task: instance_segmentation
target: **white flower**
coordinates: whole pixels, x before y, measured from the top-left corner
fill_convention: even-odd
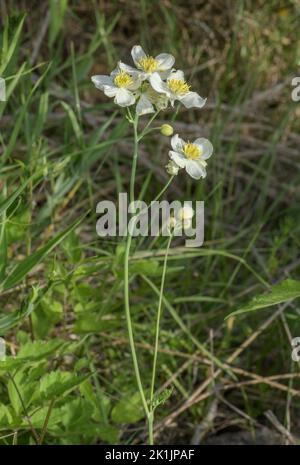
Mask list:
[[[192,178],[196,179],[205,178],[206,176],[206,170],[205,168],[207,164],[205,160],[206,160],[212,155],[213,151],[213,147],[210,141],[204,138],[198,138],[193,142],[186,142],[182,139],[177,134],[172,137],[171,142],[172,149],[169,153],[170,158],[181,168],[185,168],[187,172]]]
[[[191,107],[202,108],[205,104],[207,99],[203,99],[198,93],[190,91],[190,87],[185,80],[184,73],[180,70],[171,72],[167,78],[166,82],[164,82],[159,74],[155,72],[150,76],[150,82],[153,89],[160,93],[165,94],[170,100],[172,107],[175,101],[177,100],[183,103],[186,108],[193,108]]]
[[[106,96],[110,97],[114,97],[114,103],[115,103],[122,107],[126,107],[134,104],[136,99],[136,90],[140,87],[140,82],[136,76],[131,75],[123,70],[118,66],[111,74],[110,76],[104,75],[94,75],[91,79],[97,88],[103,91]]]
[[[166,165],[166,169],[167,173],[173,176],[177,175],[178,173],[180,168],[174,161],[170,160],[168,164]]]
[[[162,53],[154,57],[146,55],[146,54],[140,45],[135,45],[132,49],[131,54],[136,67],[136,69],[123,63],[120,63],[120,68],[126,72],[134,74],[143,81],[148,79],[154,72],[158,73],[164,80],[170,73],[176,59],[170,54],[166,53]]]

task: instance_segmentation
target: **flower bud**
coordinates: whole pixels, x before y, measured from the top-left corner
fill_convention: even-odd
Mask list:
[[[169,235],[173,233],[174,232],[177,225],[177,222],[174,216],[170,216],[166,224],[166,229]]]
[[[167,173],[173,176],[178,174],[180,168],[175,162],[171,161],[166,165],[166,169]]]
[[[167,124],[163,124],[160,129],[161,134],[168,137],[172,135],[173,135],[174,131],[173,127],[171,125]]]
[[[189,220],[194,216],[194,212],[193,208],[189,205],[184,205],[184,207],[180,208],[177,215],[178,219],[182,221]]]

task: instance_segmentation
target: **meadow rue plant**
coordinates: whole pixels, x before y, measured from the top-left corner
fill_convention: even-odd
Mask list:
[[[126,117],[133,129],[133,154],[129,190],[130,202],[135,203],[135,184],[139,147],[139,143],[149,132],[157,130],[163,135],[168,137],[172,136],[174,131],[172,125],[165,123],[157,127],[150,127],[160,112],[169,108],[174,111],[174,101],[179,101],[187,108],[202,108],[207,101],[195,92],[191,91],[182,71],[176,71],[173,67],[175,60],[173,56],[167,53],[162,53],[154,57],[146,54],[140,45],[134,45],[131,54],[136,67],[129,66],[120,61],[116,69],[109,75],[96,75],[91,78],[96,87],[109,97],[114,98],[114,102],[121,107],[128,107]],[[153,432],[154,412],[160,402],[155,390],[161,314],[162,314],[164,285],[167,267],[168,254],[172,239],[177,232],[191,228],[194,212],[192,207],[183,207],[174,216],[170,214],[167,222],[168,240],[164,257],[155,328],[155,338],[150,393],[145,390],[140,371],[134,335],[130,304],[130,286],[129,265],[130,251],[134,227],[138,220],[138,214],[133,217],[127,232],[124,256],[124,305],[131,352],[136,380],[148,424],[149,438],[149,443],[154,444]],[[212,145],[207,139],[199,138],[192,142],[186,142],[177,134],[171,138],[172,149],[169,153],[170,159],[166,169],[170,177],[166,184],[155,198],[155,202],[163,195],[181,168],[185,168],[188,174],[195,179],[205,178],[206,174],[206,160],[212,155],[213,149]],[[139,116],[154,113],[141,131],[139,131]],[[134,109],[130,108],[136,104]]]

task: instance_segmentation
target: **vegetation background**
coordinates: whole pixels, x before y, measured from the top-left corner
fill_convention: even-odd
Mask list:
[[[95,231],[97,202],[104,199],[116,200],[118,192],[127,191],[132,150],[130,128],[122,114],[89,80],[92,74],[108,74],[119,59],[129,63],[131,46],[141,43],[149,53],[171,52],[176,58],[177,67],[185,70],[190,83],[208,102],[203,110],[187,111],[182,107],[172,124],[187,140],[202,136],[212,139],[214,148],[205,182],[196,182],[184,174],[177,177],[164,198],[205,200],[205,245],[191,251],[175,241],[171,251],[166,283],[160,347],[158,384],[164,401],[156,411],[156,443],[296,443],[299,432],[299,365],[291,360],[291,339],[300,335],[300,317],[294,280],[276,291],[278,282],[299,277],[300,162],[299,157],[300,104],[291,100],[291,81],[299,72],[300,46],[300,6],[297,0],[184,0],[74,1],[70,0],[0,1],[1,29],[0,75],[7,80],[7,102],[0,102],[0,335],[6,339],[7,359],[0,363],[0,443],[5,444],[78,444],[111,443],[134,444],[146,442],[145,423],[135,383],[128,344],[123,303],[122,241],[98,238]],[[157,300],[166,240],[160,239],[131,252],[131,302],[143,380],[149,386]],[[152,200],[168,177],[164,168],[168,158],[169,139],[155,132],[140,149],[137,184],[144,200]],[[275,298],[262,308],[225,319],[230,313],[244,308],[253,296],[263,295],[275,285]],[[167,112],[160,117],[161,122],[171,122]]]

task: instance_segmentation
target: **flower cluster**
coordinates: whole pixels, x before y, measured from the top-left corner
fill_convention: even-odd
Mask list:
[[[183,71],[174,69],[175,58],[171,54],[161,53],[155,57],[147,55],[139,44],[132,48],[131,54],[135,67],[127,65],[120,61],[114,71],[109,75],[95,75],[91,78],[96,87],[109,97],[114,98],[114,102],[121,107],[128,107],[136,104],[136,112],[139,116],[151,113],[174,106],[175,101],[179,101],[187,108],[202,108],[205,104],[206,100],[197,93],[190,90],[190,85],[186,82]],[[174,177],[183,167],[192,178],[197,179],[206,177],[206,160],[213,154],[213,147],[209,140],[202,138],[198,138],[193,142],[186,142],[176,134],[171,140],[172,149],[169,153],[170,160],[166,168],[168,173]],[[169,136],[173,134],[173,127],[164,124],[161,128],[162,134]]]
[[[115,70],[109,76],[105,75],[95,75],[91,78],[96,87],[104,92],[106,96],[114,98],[114,102],[120,106],[125,107],[133,105],[137,102],[136,111],[139,115],[143,115],[167,108],[169,105],[174,106],[174,101],[179,101],[187,108],[200,108],[204,106],[206,101],[198,93],[190,91],[190,85],[186,82],[183,71],[178,70],[176,71],[173,67],[175,59],[171,54],[163,53],[153,57],[146,54],[140,45],[137,45],[132,48],[131,54],[135,67],[130,66],[119,61]]]

